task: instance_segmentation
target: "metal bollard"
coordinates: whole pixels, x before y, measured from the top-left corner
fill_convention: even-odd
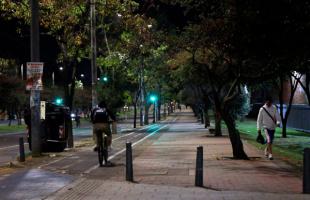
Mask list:
[[[303,168],[303,193],[306,194],[310,194],[310,148],[305,148],[304,151]]]
[[[127,142],[126,145],[126,181],[134,182],[133,181],[133,171],[132,154],[132,149],[131,142]]]
[[[25,155],[24,146],[24,142],[23,137],[20,137],[19,140],[19,147],[20,153],[19,160],[20,162],[24,162],[25,160]]]
[[[204,147],[200,146],[198,147],[197,148],[197,152],[196,163],[196,167],[195,182],[195,186],[202,187],[203,187],[203,148]]]

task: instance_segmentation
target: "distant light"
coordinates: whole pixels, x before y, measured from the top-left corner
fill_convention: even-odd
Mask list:
[[[106,82],[108,81],[108,79],[105,75],[105,77],[103,77],[103,81]]]
[[[82,77],[84,77],[84,74],[79,75]]]
[[[63,71],[64,68],[63,67],[59,67],[59,70],[62,71]]]
[[[150,97],[150,101],[154,102],[157,101],[157,96],[153,95],[151,96]]]
[[[152,24],[148,24],[147,26],[148,28],[152,28]]]
[[[142,46],[144,45],[140,44],[140,48],[144,47]]]
[[[121,17],[123,16],[119,13],[117,13],[118,18],[119,17]]]
[[[97,78],[98,82],[100,79],[101,78]]]

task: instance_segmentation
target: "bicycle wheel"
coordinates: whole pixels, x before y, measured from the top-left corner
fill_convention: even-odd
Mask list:
[[[97,143],[98,149],[98,155],[99,165],[102,166],[103,166],[103,164],[104,151],[103,142],[102,135],[103,134],[99,133],[97,135],[97,141],[98,145]]]
[[[103,155],[105,163],[106,166],[108,163],[108,140],[106,134],[103,139],[104,140],[103,143]]]

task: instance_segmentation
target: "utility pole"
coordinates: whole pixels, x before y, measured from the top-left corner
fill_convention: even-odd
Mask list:
[[[95,6],[96,0],[90,0],[90,11],[91,27],[90,26],[91,33],[91,61],[92,87],[92,107],[94,108],[97,104],[97,94],[96,90],[97,76],[96,57],[97,57],[96,46],[96,18],[95,11],[96,13]]]
[[[35,88],[31,89],[30,101],[31,115],[31,134],[32,156],[37,157],[41,155],[41,146],[40,125],[40,92],[41,91]],[[31,62],[39,62],[40,60],[39,38],[39,9],[38,0],[30,0],[31,14]]]
[[[139,85],[140,89],[140,126],[143,126],[144,124],[144,117],[143,113],[144,101],[144,89],[143,84],[144,86],[144,77],[143,79],[144,73],[143,58],[141,60],[140,76],[140,87]]]

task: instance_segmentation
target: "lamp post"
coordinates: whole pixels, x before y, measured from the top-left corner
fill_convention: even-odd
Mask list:
[[[140,77],[139,90],[140,88],[140,126],[143,126],[144,124],[144,117],[143,112],[144,108],[143,110],[144,104],[144,77],[143,79],[144,74],[144,70],[143,57],[141,60]]]
[[[96,90],[97,76],[96,57],[97,55],[96,48],[96,21],[95,10],[95,6],[96,0],[90,0],[90,10],[91,28],[90,26],[91,34],[91,65],[92,83],[92,107],[95,107],[97,104],[97,94]]]

